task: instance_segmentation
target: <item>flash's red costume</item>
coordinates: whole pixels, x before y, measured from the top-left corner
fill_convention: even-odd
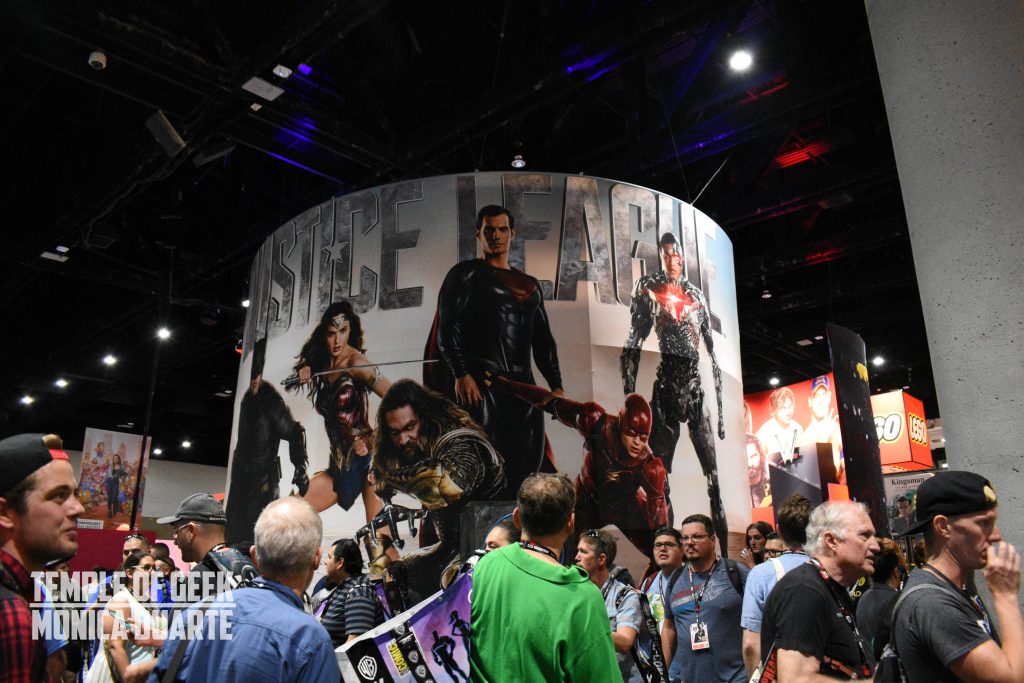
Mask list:
[[[596,402],[581,403],[557,396],[539,386],[512,381],[502,377],[494,377],[495,384],[504,387],[520,398],[548,412],[563,424],[576,430],[583,436],[586,450],[583,466],[576,480],[576,529],[599,528],[608,524],[616,525],[638,549],[647,554],[652,552],[655,530],[668,524],[665,490],[666,470],[660,458],[656,457],[646,445],[638,457],[631,457],[622,442],[621,435],[649,437],[652,426],[652,413],[647,401],[638,394],[630,394],[618,416],[610,415]]]

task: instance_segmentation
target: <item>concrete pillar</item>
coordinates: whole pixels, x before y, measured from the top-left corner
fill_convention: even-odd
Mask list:
[[[908,221],[950,468],[981,472],[993,482],[1000,499],[999,521],[1005,537],[1019,548],[1024,547],[1024,287],[1024,4],[1017,0],[899,0],[866,0],[867,14],[882,86]]]

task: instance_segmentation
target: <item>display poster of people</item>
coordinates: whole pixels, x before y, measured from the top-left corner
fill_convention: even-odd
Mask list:
[[[890,530],[894,536],[898,536],[904,532],[917,521],[915,516],[916,502],[916,492],[922,482],[934,475],[932,471],[892,474],[883,475],[887,500],[889,505],[887,509]]]
[[[446,589],[408,610],[396,615],[379,626],[344,645],[337,654],[343,680],[350,681],[409,683],[425,683],[435,681],[470,682],[470,596],[472,585],[472,573],[459,575]]]
[[[751,507],[770,507],[774,499],[783,500],[786,496],[772,496],[772,475],[776,476],[776,489],[783,480],[785,486],[797,480],[819,490],[829,483],[846,483],[842,440],[837,413],[837,402],[832,374],[828,373],[803,382],[745,396],[745,423],[748,479]]]
[[[84,437],[79,484],[79,498],[86,511],[79,518],[79,526],[93,528],[116,528],[122,524],[130,524],[132,506],[138,474],[142,440],[141,435],[91,428],[87,428]],[[145,489],[145,480],[149,456],[149,443],[144,454],[141,489],[138,504],[141,510]]]
[[[409,180],[336,197],[289,219],[267,238],[252,262],[227,488],[228,541],[248,540],[259,511],[277,496],[300,495],[321,512],[327,539],[358,538],[377,572],[401,559],[414,596],[433,595],[444,568],[458,561],[460,511],[472,500],[512,500],[523,479],[535,472],[562,472],[577,483],[576,528],[607,527],[621,534],[620,556],[648,561],[655,529],[693,513],[710,514],[724,552],[731,528],[737,549],[749,517],[749,494],[743,478],[742,390],[732,244],[710,218],[681,200],[635,185],[579,175],[490,172]]]

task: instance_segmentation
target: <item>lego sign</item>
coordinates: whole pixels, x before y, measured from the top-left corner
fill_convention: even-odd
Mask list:
[[[881,463],[885,473],[896,473],[906,471],[928,469],[934,467],[927,435],[927,426],[922,402],[900,390],[887,393],[872,395],[871,401],[876,431],[880,446]]]

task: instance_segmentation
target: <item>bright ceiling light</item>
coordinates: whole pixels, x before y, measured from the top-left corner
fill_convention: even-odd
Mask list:
[[[63,378],[58,378],[54,383],[57,387],[61,388],[65,388],[69,385],[68,384],[67,380]]]
[[[25,395],[20,399],[20,403],[27,406],[33,404],[35,399],[29,395]]]
[[[192,442],[186,439],[181,442],[181,447],[187,449],[191,447],[192,446]]]
[[[526,162],[521,154],[516,154],[511,162],[511,166],[514,168],[519,169],[526,167]]]
[[[162,448],[157,447],[153,449],[153,454],[156,455],[161,455],[163,452]]]
[[[752,54],[745,50],[738,50],[733,53],[729,60],[729,66],[734,71],[740,72],[745,71],[751,67],[753,62]]]
[[[108,353],[103,359],[103,363],[109,366],[112,366],[116,364],[118,359],[114,356]]]
[[[162,340],[168,339],[171,335],[170,330],[162,326],[157,332],[157,336]]]
[[[777,386],[780,382],[779,378],[775,377],[771,377],[768,383],[772,386]]]
[[[764,289],[761,295],[761,298],[765,300],[771,299],[773,295],[769,289]]]
[[[875,356],[871,361],[874,366],[878,367],[882,366],[885,362],[884,358],[880,356]]]
[[[283,79],[289,78],[293,73],[291,69],[283,65],[279,64],[273,68],[273,74]]]
[[[241,302],[242,307],[247,309],[250,305],[250,299],[246,299]]]

